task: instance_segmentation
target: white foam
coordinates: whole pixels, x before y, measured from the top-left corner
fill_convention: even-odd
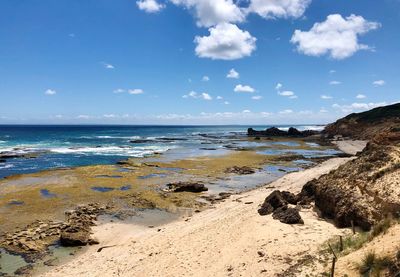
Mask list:
[[[103,147],[85,147],[69,148],[65,147],[55,148],[49,150],[54,153],[65,154],[81,154],[104,155],[110,155],[125,156],[142,157],[148,155],[154,154],[156,152],[165,152],[172,148],[170,147],[157,146],[137,147],[128,147],[108,146]]]
[[[0,169],[6,169],[14,167],[14,165],[10,164],[6,164],[4,165],[0,165]]]

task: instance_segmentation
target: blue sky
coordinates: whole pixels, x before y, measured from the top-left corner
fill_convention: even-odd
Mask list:
[[[349,113],[399,101],[400,33],[400,0],[366,0],[362,1],[344,0],[329,1],[325,0],[164,0],[1,0],[0,5],[0,94],[1,98],[0,123],[24,123],[79,124],[83,123],[154,124],[232,124],[327,123]]]

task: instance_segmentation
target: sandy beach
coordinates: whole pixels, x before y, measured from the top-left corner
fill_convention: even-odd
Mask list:
[[[38,276],[260,276],[273,276],[280,273],[286,276],[296,271],[299,266],[303,266],[302,271],[295,274],[295,276],[304,276],[308,273],[322,272],[321,265],[313,264],[313,261],[324,242],[333,236],[348,232],[348,229],[339,229],[329,222],[321,219],[313,209],[302,209],[300,213],[304,221],[304,225],[287,225],[275,220],[270,216],[260,216],[257,212],[258,207],[269,193],[275,189],[286,190],[297,193],[306,182],[327,173],[353,158],[333,158],[305,171],[291,173],[263,187],[231,197],[202,212],[183,217],[173,222],[158,226],[133,225],[120,222],[111,222],[94,227],[94,235],[101,243],[76,256],[69,262],[59,265],[44,273],[37,273]],[[360,143],[356,144],[352,143],[351,149],[358,146],[360,151],[364,144]],[[112,246],[99,252],[98,249],[105,246]]]

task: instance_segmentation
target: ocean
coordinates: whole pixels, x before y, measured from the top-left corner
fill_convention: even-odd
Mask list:
[[[31,173],[49,169],[101,164],[114,164],[119,161],[131,157],[147,157],[159,153],[171,158],[181,158],[205,155],[223,154],[227,152],[231,143],[242,143],[245,147],[246,141],[238,142],[238,138],[245,136],[248,127],[260,130],[271,126],[155,126],[74,126],[40,125],[36,126],[30,125],[0,125],[0,178],[16,174]],[[307,129],[320,130],[324,126],[312,125],[299,125],[293,126],[301,130]],[[1,160],[1,155],[9,155],[24,156]],[[287,130],[291,125],[282,125],[277,127]]]

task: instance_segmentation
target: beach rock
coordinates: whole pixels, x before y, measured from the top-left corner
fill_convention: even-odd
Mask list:
[[[261,215],[267,215],[271,213],[278,208],[285,206],[287,206],[288,202],[285,199],[282,194],[279,190],[275,190],[267,197],[266,198],[264,202],[261,206],[258,212]]]
[[[29,275],[29,274],[33,269],[33,265],[29,264],[27,265],[17,269],[14,273],[16,275]]]
[[[296,205],[298,201],[298,197],[294,194],[290,192],[286,191],[282,191],[281,194],[284,200],[288,203],[294,205]]]
[[[234,167],[230,167],[225,170],[225,173],[232,173],[242,175],[252,174],[255,173],[255,170],[249,167],[245,166],[240,167],[238,166],[232,166]]]
[[[167,184],[168,189],[174,192],[192,192],[197,193],[205,191],[208,191],[208,189],[204,184],[197,182],[179,182],[175,183],[171,183]]]
[[[68,227],[62,231],[60,237],[60,242],[62,246],[84,246],[88,244],[90,240],[90,229],[82,227]]]
[[[305,137],[314,135],[319,133],[316,131],[310,130],[300,131],[294,127],[290,127],[288,131],[280,130],[281,129],[274,127],[272,127],[265,130],[261,131],[254,130],[253,128],[248,128],[247,134],[248,136],[257,137],[263,137],[261,136],[268,137]]]
[[[290,224],[304,224],[304,222],[301,217],[299,213],[299,210],[295,208],[291,208],[287,206],[283,206],[278,208],[273,212],[272,216],[273,218],[278,220],[283,223]]]

